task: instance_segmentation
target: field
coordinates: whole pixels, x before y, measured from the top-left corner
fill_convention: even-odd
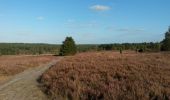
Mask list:
[[[29,68],[35,67],[45,64],[49,62],[56,57],[52,56],[0,56],[0,82],[2,82],[2,81],[7,79],[8,77],[19,73]]]
[[[170,98],[170,53],[146,53],[124,52],[122,55],[118,52],[114,52],[97,52],[81,53],[74,56],[67,57],[63,59],[43,74],[40,81],[44,90],[44,92],[48,94],[53,100],[55,100],[59,98],[73,100],[169,100]]]

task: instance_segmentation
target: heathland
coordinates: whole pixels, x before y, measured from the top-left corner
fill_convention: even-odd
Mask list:
[[[0,56],[0,83],[1,83],[10,77],[14,75],[22,72],[27,69],[40,66],[41,65],[43,65],[50,62],[51,61],[56,57],[52,56],[45,56],[41,55],[43,56]]]
[[[60,98],[64,99],[73,100],[169,100],[170,98],[170,52],[148,53],[138,53],[131,51],[124,51],[121,55],[119,52],[109,51],[105,51],[103,52],[89,52],[76,54],[75,56],[69,56],[63,59],[52,67],[47,71],[43,74],[40,81],[45,92],[50,97],[54,100],[56,100]]]

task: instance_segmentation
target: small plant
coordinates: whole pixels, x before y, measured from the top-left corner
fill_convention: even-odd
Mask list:
[[[120,48],[119,52],[120,50],[120,54],[122,54],[122,48]]]

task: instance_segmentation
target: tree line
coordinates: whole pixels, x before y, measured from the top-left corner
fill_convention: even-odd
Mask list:
[[[61,44],[48,44],[32,43],[0,43],[0,55],[35,55],[46,54],[50,54],[59,55],[61,46]],[[96,50],[93,48],[96,48],[96,45],[91,44],[87,45],[89,44],[78,44],[80,45],[76,45],[76,52],[84,52],[92,50]]]
[[[46,44],[42,44],[26,43],[0,43],[0,55],[32,55],[47,54],[56,54],[58,51],[59,53],[60,45]]]
[[[130,43],[114,44],[102,44],[98,46],[98,49],[101,50],[122,50],[120,51],[125,50],[134,50],[139,51],[139,50],[143,52],[151,52],[166,51],[170,51],[170,26],[168,30],[165,34],[165,39],[164,37],[163,41],[154,43],[153,42],[147,43],[146,42],[142,43]]]
[[[153,52],[166,51],[170,51],[170,26],[169,29],[165,34],[165,38],[160,42],[152,43],[154,42],[146,43],[147,42],[141,43],[125,43],[119,44],[121,43],[107,44],[79,44],[77,45],[72,37],[66,37],[65,41],[64,39],[62,46],[61,44],[49,44],[31,43],[0,43],[0,55],[33,55],[46,54],[63,55],[73,55],[77,52],[95,51],[108,50],[120,50],[121,52],[124,50],[132,50],[146,52]]]
[[[98,50],[133,50],[137,51],[138,50],[146,51],[150,52],[148,51],[152,52],[156,52],[160,51],[161,44],[159,43],[154,43],[152,42],[148,43],[144,42],[146,43],[127,43],[117,44],[119,43],[115,44],[117,43],[113,44],[102,44],[98,46]]]
[[[168,30],[165,34],[165,39],[159,43],[160,42],[155,43],[151,42],[149,43],[143,42],[145,43],[126,43],[118,44],[120,43],[111,44],[107,44],[95,45],[92,50],[100,51],[101,50],[119,50],[121,54],[123,50],[135,50],[137,52],[153,52],[166,51],[170,51],[170,26]],[[66,37],[65,42],[64,40],[60,50],[60,55],[64,56],[68,55],[72,55],[76,54],[77,50],[77,48],[75,42],[72,37]],[[90,50],[89,48],[88,52]]]

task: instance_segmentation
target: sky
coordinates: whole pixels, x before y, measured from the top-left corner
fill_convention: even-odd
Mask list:
[[[72,36],[77,44],[92,44],[115,43],[122,43],[129,42],[127,43],[154,42],[160,42],[164,38],[164,34],[168,29],[170,25],[170,0],[0,0],[0,42],[17,43],[44,43],[61,44],[66,36]]]

